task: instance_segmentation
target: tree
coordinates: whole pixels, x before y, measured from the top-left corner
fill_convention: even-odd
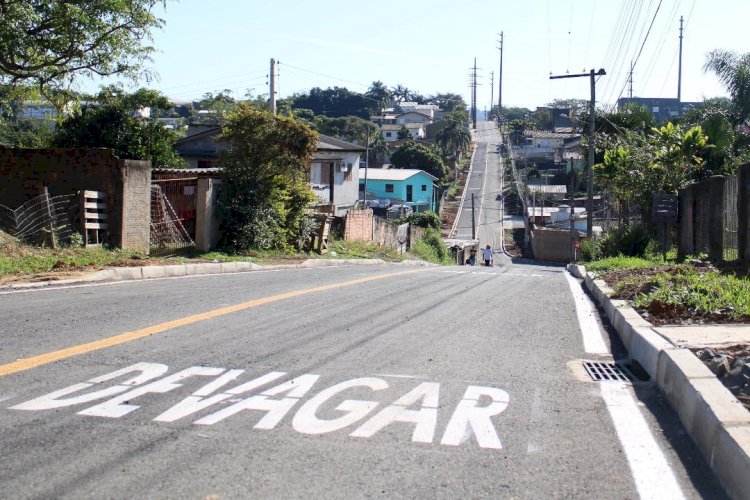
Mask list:
[[[391,93],[393,97],[399,105],[402,101],[408,101],[410,96],[411,92],[408,88],[400,84],[399,84],[391,89]]]
[[[440,130],[435,137],[438,144],[442,149],[444,153],[450,154],[457,158],[460,153],[465,152],[470,147],[472,139],[471,132],[465,124],[461,111],[446,115],[447,125]]]
[[[731,98],[733,111],[736,123],[743,123],[750,115],[750,53],[740,55],[733,51],[721,50],[714,50],[708,54],[707,62],[705,63],[704,70],[714,72],[727,90]]]
[[[439,93],[427,98],[426,102],[429,104],[436,104],[442,111],[451,112],[460,109],[466,110],[467,106],[461,95],[453,93]]]
[[[211,92],[205,93],[197,105],[198,109],[193,111],[190,118],[191,122],[195,123],[219,125],[223,123],[226,116],[234,110],[238,103],[232,96],[232,90],[226,89],[215,94]]]
[[[114,85],[102,89],[96,99],[100,106],[80,108],[62,122],[55,135],[54,144],[60,147],[105,147],[114,149],[116,156],[125,159],[150,160],[155,167],[184,167],[184,161],[173,151],[173,144],[179,138],[176,133],[166,128],[153,118],[139,119],[135,116],[136,112],[149,107],[154,116],[160,110],[170,109],[171,105],[166,97],[154,90],[141,89],[129,95]]]
[[[413,139],[413,138],[408,128],[404,125],[398,130],[397,135],[397,139],[400,140],[408,140]]]
[[[442,160],[435,150],[425,145],[410,141],[397,148],[391,155],[391,161],[396,168],[413,168],[420,169],[440,179],[448,172]]]
[[[374,123],[355,116],[351,116],[335,118],[330,118],[323,116],[315,116],[309,123],[320,133],[338,138],[342,140],[364,145],[377,131],[378,127]]]
[[[163,27],[164,22],[151,12],[156,5],[165,5],[167,0],[78,0],[74,2],[57,0],[28,0],[22,1],[0,0],[0,84],[36,86],[47,95],[51,89],[67,87],[78,76],[109,76],[117,74],[134,78],[144,74],[141,67],[149,58],[154,49],[143,42],[151,40],[151,30]]]
[[[364,95],[371,100],[374,105],[372,109],[376,112],[374,114],[380,115],[385,107],[389,104],[393,97],[391,92],[386,85],[379,81],[374,81],[367,90]]]
[[[343,87],[336,87],[325,89],[316,87],[311,89],[309,94],[299,94],[292,97],[293,108],[303,108],[312,110],[317,115],[324,115],[330,117],[357,116],[364,119],[369,119],[372,111],[372,101],[363,95],[349,90]]]
[[[222,218],[222,245],[236,250],[285,248],[298,243],[308,227],[305,210],[315,198],[306,180],[306,171],[317,148],[317,133],[302,121],[290,117],[276,116],[267,111],[258,110],[246,104],[240,104],[236,110],[228,116],[219,139],[227,146],[221,155],[220,163],[224,170],[218,205]]]

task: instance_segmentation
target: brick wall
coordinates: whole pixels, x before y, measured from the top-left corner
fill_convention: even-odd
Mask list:
[[[117,246],[148,251],[148,231],[144,232],[143,211],[147,211],[150,218],[150,196],[143,205],[143,189],[150,189],[150,162],[119,160],[110,149],[100,148],[75,149],[71,148],[29,149],[16,149],[0,147],[0,204],[13,208],[40,194],[43,186],[47,186],[51,195],[73,194],[83,190],[93,190],[105,192],[109,206],[108,221],[110,225],[105,241]],[[134,226],[124,225],[123,215],[127,216],[125,221],[134,221]],[[145,228],[151,220],[146,219]],[[132,188],[134,193],[127,193]],[[145,248],[143,243],[145,233]]]
[[[354,210],[350,209],[347,213],[344,234],[344,240],[367,241],[372,241],[373,223],[373,213],[371,209],[363,210]]]
[[[570,231],[537,229],[531,232],[531,244],[534,258],[539,260],[557,262],[570,262],[571,253],[570,240]]]

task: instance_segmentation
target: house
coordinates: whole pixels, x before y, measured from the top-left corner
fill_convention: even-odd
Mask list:
[[[420,104],[416,102],[402,102],[397,106],[401,113],[416,112],[414,111],[427,115],[431,119],[435,119],[437,114],[440,110],[439,106],[432,104]]]
[[[395,115],[395,124],[420,123],[426,125],[433,122],[434,118],[430,115],[419,111],[410,111]]]
[[[416,140],[419,139],[424,139],[426,136],[426,127],[424,123],[418,122],[412,122],[414,123],[392,124],[386,124],[381,126],[381,134],[385,142],[392,142],[398,140],[398,135],[400,130],[405,127],[409,132],[412,138]]]
[[[524,138],[520,145],[520,153],[524,156],[527,161],[556,163],[562,163],[564,141],[574,135],[533,129],[525,132]]]
[[[633,104],[645,106],[653,115],[657,124],[676,119],[686,112],[696,107],[700,107],[704,103],[696,102],[683,102],[675,98],[652,98],[629,97],[618,99],[617,104],[618,109],[621,109],[628,104]]]
[[[365,175],[367,179],[367,193],[368,199],[390,199],[393,204],[404,204],[413,208],[415,212],[419,212],[436,209],[434,184],[437,178],[419,169],[371,169],[361,169],[359,182],[360,198],[364,198],[365,186]]]
[[[364,147],[324,135],[319,135],[317,149],[310,166],[308,176],[311,187],[322,203],[331,204],[334,215],[343,215],[358,201],[359,162],[365,151]],[[223,147],[216,141],[221,127],[213,125],[190,125],[187,136],[175,142],[175,151],[186,160],[189,168],[210,168],[218,166],[219,152]]]
[[[365,148],[358,145],[343,141],[329,136],[319,135],[317,150],[313,158],[309,172],[309,181],[313,190],[322,202],[333,204],[333,215],[343,215],[358,202],[359,170],[360,158],[364,156]]]

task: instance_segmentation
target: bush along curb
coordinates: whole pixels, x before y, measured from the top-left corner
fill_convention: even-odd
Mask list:
[[[628,351],[630,358],[642,366],[677,413],[685,428],[730,496],[734,498],[746,498],[750,489],[750,414],[739,401],[689,349],[677,347],[653,330],[652,324],[645,320],[626,301],[610,299],[613,291],[602,281],[587,273],[584,267],[571,264],[567,268],[572,275],[584,281],[585,285],[605,312]]]
[[[269,265],[263,266],[250,262],[235,262],[183,264],[155,266],[121,267],[108,268],[80,278],[21,283],[0,286],[0,290],[29,289],[56,286],[74,285],[98,282],[162,278],[259,271],[268,271],[286,269],[313,268],[358,265],[383,265],[388,263],[381,259],[308,259],[299,264]],[[436,264],[415,260],[406,260],[401,262],[394,262],[389,264],[405,266],[432,266]]]

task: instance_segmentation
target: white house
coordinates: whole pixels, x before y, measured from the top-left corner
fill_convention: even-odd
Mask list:
[[[312,189],[321,201],[334,205],[334,215],[345,215],[348,209],[353,207],[358,200],[359,180],[359,167],[360,159],[365,151],[363,147],[328,136],[319,135],[317,150],[310,165],[309,180]]]
[[[403,102],[398,105],[402,113],[412,112],[413,111],[419,112],[426,115],[432,119],[436,118],[434,114],[440,110],[439,106],[432,104],[419,104],[415,102]]]
[[[395,124],[418,123],[422,123],[426,125],[433,122],[433,117],[428,114],[424,113],[420,111],[410,111],[396,115],[395,120]]]
[[[392,124],[386,124],[381,126],[381,134],[385,142],[392,142],[398,140],[398,133],[404,126],[408,130],[412,138],[417,139],[421,139],[426,137],[426,124],[419,122],[414,123]]]
[[[389,124],[385,124],[381,126],[381,134],[385,142],[390,142],[398,140],[398,133],[401,129],[403,125]]]
[[[404,125],[409,131],[413,139],[421,139],[425,138],[426,134],[426,127],[424,123],[418,122],[413,123],[405,123]]]

